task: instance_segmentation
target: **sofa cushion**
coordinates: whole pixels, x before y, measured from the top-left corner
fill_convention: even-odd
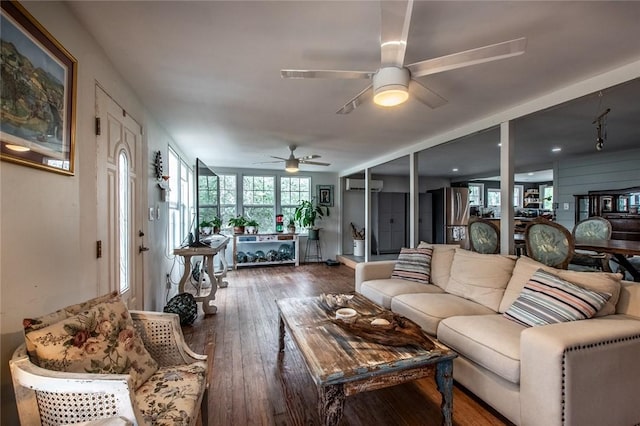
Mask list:
[[[520,294],[525,285],[537,270],[541,269],[556,275],[563,279],[579,286],[594,291],[612,294],[610,298],[604,306],[597,312],[596,316],[602,316],[616,313],[616,305],[618,301],[621,289],[621,281],[622,275],[617,273],[597,272],[581,272],[557,269],[545,265],[525,256],[521,256],[517,261],[511,278],[507,286],[503,299],[500,304],[499,312],[503,313],[507,310]]]
[[[520,295],[503,315],[507,318],[527,326],[535,326],[586,319],[593,317],[612,295],[605,293],[601,293],[589,290],[566,281],[555,275],[541,269],[536,272],[525,286]]]
[[[146,425],[185,425],[192,424],[193,419],[189,418],[189,413],[196,415],[199,411],[197,406],[203,393],[206,370],[206,363],[199,361],[191,364],[161,367],[135,392],[135,400]]]
[[[121,299],[118,297],[98,304],[83,312],[40,329],[31,331],[25,337],[33,349],[32,362],[43,368],[58,371],[85,373],[116,374],[130,374],[136,389],[158,369],[158,363],[150,356],[135,329],[130,314]]]
[[[504,294],[505,289],[511,277],[515,264],[515,258],[496,254],[481,254],[458,248],[455,252],[451,268],[451,275],[446,292],[477,302],[497,312]]]
[[[432,250],[427,248],[418,248],[414,249],[408,248],[402,248],[394,267],[391,278],[397,278],[421,283],[425,284],[429,284],[430,278],[431,262]]]
[[[451,270],[451,266],[456,248],[459,248],[459,245],[447,244],[432,244],[421,241],[418,246],[418,248],[431,248],[433,251],[431,262],[431,283],[445,290],[449,281]]]
[[[514,384],[519,384],[520,378],[520,334],[526,327],[508,320],[498,313],[489,315],[461,316],[451,317],[443,320],[438,327],[437,339],[457,352],[463,357],[487,369]]]
[[[391,307],[391,299],[397,295],[417,293],[441,293],[444,291],[437,286],[430,284],[424,284],[401,279],[389,278],[391,279],[384,279],[364,281],[359,292],[372,301],[388,309]]]
[[[439,322],[446,318],[459,315],[482,315],[495,313],[496,312],[480,304],[451,294],[443,293],[419,293],[417,294],[409,294],[399,295],[393,298],[391,302],[391,310],[410,319],[420,325],[422,329],[432,336],[436,335]]]

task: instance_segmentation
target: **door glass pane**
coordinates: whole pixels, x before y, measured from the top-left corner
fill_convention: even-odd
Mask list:
[[[123,293],[129,289],[129,279],[130,265],[129,261],[130,233],[129,231],[130,225],[129,185],[128,160],[124,150],[119,153],[118,170],[118,194],[119,208],[118,212],[119,234],[116,238],[119,238],[119,281],[120,293]]]

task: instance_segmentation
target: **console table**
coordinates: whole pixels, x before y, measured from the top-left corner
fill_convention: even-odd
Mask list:
[[[225,251],[229,241],[229,237],[223,236],[215,236],[206,241],[210,246],[196,247],[187,247],[174,249],[174,255],[178,255],[184,257],[184,271],[179,284],[179,293],[185,292],[185,286],[191,274],[191,258],[194,256],[203,256],[202,268],[199,275],[198,291],[195,297],[196,301],[201,302],[205,315],[214,314],[217,312],[217,307],[212,303],[214,299],[218,287],[223,288],[228,287],[228,282],[224,281],[227,272],[228,264],[226,258]],[[206,271],[211,283],[209,294],[203,294],[202,287],[203,275]],[[221,265],[221,270],[215,274],[214,263],[214,259],[217,254]]]

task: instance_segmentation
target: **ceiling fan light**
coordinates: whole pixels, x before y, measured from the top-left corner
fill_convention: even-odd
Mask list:
[[[410,78],[409,72],[406,68],[390,67],[380,68],[373,78],[374,96],[374,103],[381,106],[390,107],[404,103],[409,98],[408,89]]]
[[[285,169],[287,172],[294,173],[299,171],[299,163],[297,159],[289,159],[285,161]]]
[[[388,86],[374,95],[374,103],[381,106],[387,107],[391,107],[399,105],[407,101],[409,96],[406,87],[399,85],[391,85],[393,86]]]

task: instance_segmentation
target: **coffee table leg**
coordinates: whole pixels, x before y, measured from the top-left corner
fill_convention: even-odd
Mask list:
[[[328,426],[333,426],[338,424],[343,414],[344,402],[345,400],[344,389],[342,385],[328,385],[320,388],[319,393],[318,410],[321,424]]]
[[[437,387],[442,396],[441,409],[443,417],[443,425],[448,426],[452,426],[453,398],[453,360],[448,360],[437,363],[436,368],[436,381]]]
[[[278,358],[281,362],[284,353],[285,343],[284,344],[285,329],[285,325],[284,321],[280,315],[279,320],[279,349]]]

